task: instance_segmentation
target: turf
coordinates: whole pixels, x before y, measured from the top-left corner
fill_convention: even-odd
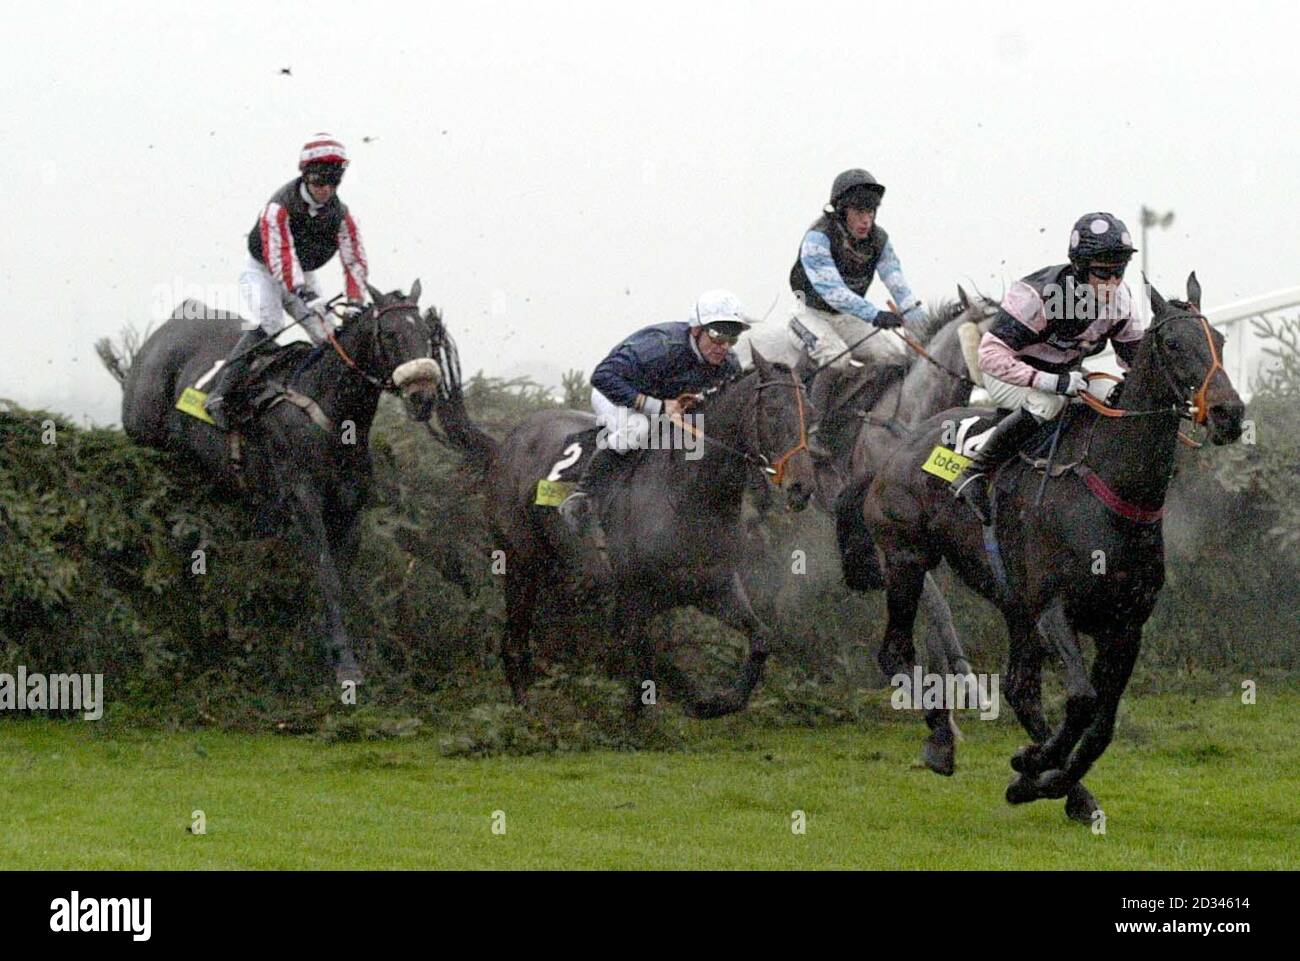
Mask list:
[[[154,869],[775,868],[1294,869],[1300,861],[1300,788],[1294,730],[1300,694],[1262,694],[1250,707],[1231,697],[1151,696],[1126,699],[1116,741],[1087,782],[1107,812],[1104,835],[1065,820],[1059,800],[1012,808],[1001,799],[1010,774],[1006,758],[1024,739],[1009,718],[983,723],[967,718],[955,778],[944,779],[914,767],[924,726],[911,718],[809,729],[764,726],[745,716],[689,725],[678,750],[459,759],[441,756],[436,737],[332,745],[302,738],[207,732],[129,733],[78,721],[0,719],[0,862],[3,868]],[[188,831],[194,810],[205,812],[207,834],[197,837]],[[806,833],[791,830],[796,810],[806,815]],[[504,812],[504,834],[493,834],[494,812]]]

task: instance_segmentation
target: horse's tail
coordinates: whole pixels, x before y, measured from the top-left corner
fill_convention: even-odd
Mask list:
[[[428,426],[431,435],[461,453],[472,470],[486,475],[499,454],[499,444],[495,439],[473,423],[465,406],[462,377],[457,347],[442,322],[441,315],[432,307],[425,316],[435,332],[437,358],[442,374],[435,403],[436,414],[445,436],[439,436],[432,426]]]
[[[844,487],[836,501],[836,533],[845,584],[852,589],[863,591],[881,589],[884,585],[884,575],[870,531],[863,516],[862,508],[872,477],[868,475]]]
[[[124,361],[122,356],[114,348],[110,338],[105,337],[95,342],[95,351],[110,374],[120,385],[124,385],[129,368],[129,361]]]

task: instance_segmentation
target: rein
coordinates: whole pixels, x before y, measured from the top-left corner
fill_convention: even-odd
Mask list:
[[[381,391],[392,392],[398,390],[390,375],[382,381],[359,366],[349,355],[337,338],[333,330],[328,330],[327,339],[340,359],[354,372]],[[379,307],[373,311],[371,318],[373,327],[373,338],[381,353],[383,349],[379,334],[379,319],[387,313],[401,309],[416,309],[414,305],[401,302],[397,302]]]
[[[1112,418],[1174,413],[1183,418],[1191,418],[1195,426],[1203,425],[1208,418],[1208,393],[1211,382],[1216,373],[1223,371],[1220,354],[1214,342],[1210,325],[1207,318],[1198,311],[1191,315],[1201,322],[1211,353],[1212,363],[1202,383],[1185,406],[1171,405],[1166,407],[1140,410],[1132,410],[1111,407],[1087,392],[1079,393],[1079,398],[1099,415]],[[1200,449],[1204,444],[1185,434],[1180,430],[1178,434],[1178,440],[1193,449]],[[1166,368],[1161,364],[1161,369],[1175,394],[1181,393],[1185,388],[1175,382]],[[1119,382],[1121,378],[1102,372],[1093,372],[1086,375],[1089,382],[1095,379],[1107,379]]]
[[[686,423],[675,415],[671,418],[672,422],[705,443],[710,444],[735,455],[752,465],[761,468],[773,483],[779,486],[783,481],[786,468],[790,460],[800,452],[807,450],[807,429],[803,395],[804,388],[791,370],[789,385],[782,381],[761,381],[755,385],[754,392],[773,386],[788,386],[794,388],[799,419],[799,440],[796,445],[773,461],[761,452],[757,454],[736,447],[706,435],[702,430]],[[679,398],[679,402],[693,399],[695,395],[686,394]],[[757,404],[754,408],[755,426],[755,437],[757,437]]]

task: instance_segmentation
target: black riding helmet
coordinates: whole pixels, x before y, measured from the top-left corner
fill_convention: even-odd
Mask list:
[[[827,214],[842,214],[847,207],[858,206],[873,210],[877,208],[886,188],[867,171],[857,167],[843,172],[836,177],[833,183],[829,201],[824,209]]]
[[[1132,238],[1125,224],[1113,215],[1105,212],[1097,212],[1084,215],[1074,224],[1069,243],[1069,259],[1078,272],[1086,271],[1088,263],[1097,262],[1118,265],[1126,264],[1136,250],[1132,245]]]

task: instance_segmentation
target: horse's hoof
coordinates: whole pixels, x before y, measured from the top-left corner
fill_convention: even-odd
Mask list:
[[[1047,798],[1056,799],[1066,797],[1073,783],[1064,770],[1058,769],[1051,769],[1037,776],[1036,785],[1040,795]]]
[[[1005,793],[1005,797],[1008,803],[1014,805],[1022,804],[1039,799],[1040,795],[1034,779],[1024,775],[1018,775],[1008,786]]]
[[[955,770],[955,746],[951,741],[937,744],[932,740],[928,740],[924,743],[922,758],[923,762],[928,769],[942,776],[949,777],[953,775]]]
[[[1067,802],[1065,806],[1065,813],[1070,820],[1085,824],[1092,824],[1096,814],[1102,810],[1097,801],[1085,787],[1080,782],[1071,787],[1067,797]]]
[[[714,719],[734,712],[737,708],[732,697],[721,694],[716,694],[701,698],[695,701],[691,707],[690,712],[692,716],[698,719]]]
[[[1041,757],[1041,746],[1037,744],[1031,744],[1020,747],[1011,757],[1010,764],[1013,770],[1022,774],[1037,774],[1042,770]]]

